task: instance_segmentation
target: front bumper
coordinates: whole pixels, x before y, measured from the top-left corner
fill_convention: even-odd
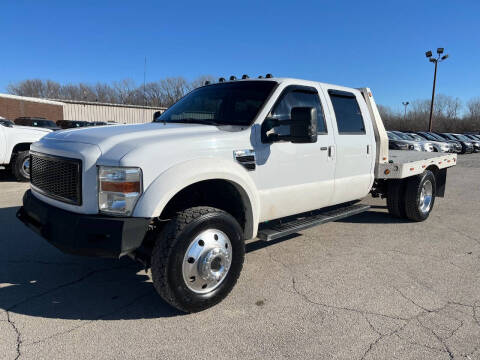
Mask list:
[[[113,217],[101,215],[89,215],[73,213],[50,205],[38,199],[32,195],[31,190],[27,190],[23,198],[23,206],[17,211],[17,218],[27,226],[63,252],[79,255],[102,257],[117,258],[140,247],[146,234],[151,219],[147,218],[119,217]]]

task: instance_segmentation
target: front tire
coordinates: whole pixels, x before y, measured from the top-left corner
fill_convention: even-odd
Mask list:
[[[422,173],[422,174],[409,178],[406,185],[405,198],[405,209],[407,218],[413,221],[419,222],[427,219],[434,206],[436,191],[436,180],[434,175],[431,171],[427,170]]]
[[[12,172],[14,176],[18,181],[23,182],[28,182],[30,179],[30,158],[29,151],[21,151],[16,153],[12,161]]]
[[[243,232],[237,221],[229,214],[221,210],[210,207],[194,207],[177,213],[175,217],[158,233],[152,254],[151,265],[153,284],[158,293],[167,303],[184,312],[194,312],[201,311],[215,305],[221,301],[230,293],[237,281],[243,266],[245,251]]]

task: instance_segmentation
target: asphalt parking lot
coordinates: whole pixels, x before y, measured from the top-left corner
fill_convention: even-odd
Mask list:
[[[179,313],[167,305],[156,295],[148,275],[130,259],[107,260],[76,257],[63,254],[30,231],[14,217],[28,184],[15,183],[3,172],[0,176],[0,358],[60,359],[73,358],[119,359],[134,358],[179,359],[435,359],[480,359],[480,154],[459,156],[458,166],[449,170],[446,197],[438,200],[429,219],[423,223],[411,223],[390,218],[383,200],[369,198],[364,201],[374,205],[369,212],[305,231],[289,239],[267,244],[254,241],[247,244],[247,257],[243,272],[232,294],[221,304],[201,313],[186,315]]]

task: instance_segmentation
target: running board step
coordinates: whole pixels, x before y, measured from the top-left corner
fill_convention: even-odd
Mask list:
[[[270,241],[293,234],[312,227],[329,222],[335,221],[361,213],[369,210],[370,206],[362,204],[355,204],[353,205],[338,207],[334,209],[320,210],[302,214],[298,216],[290,217],[280,220],[269,221],[261,225],[257,236],[262,240],[266,241]]]

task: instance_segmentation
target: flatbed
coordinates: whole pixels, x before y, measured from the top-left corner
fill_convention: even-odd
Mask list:
[[[423,173],[430,166],[434,165],[441,170],[452,166],[456,164],[457,158],[456,154],[437,153],[413,151],[389,150],[389,162],[387,163],[378,164],[375,175],[375,179],[402,179]]]

